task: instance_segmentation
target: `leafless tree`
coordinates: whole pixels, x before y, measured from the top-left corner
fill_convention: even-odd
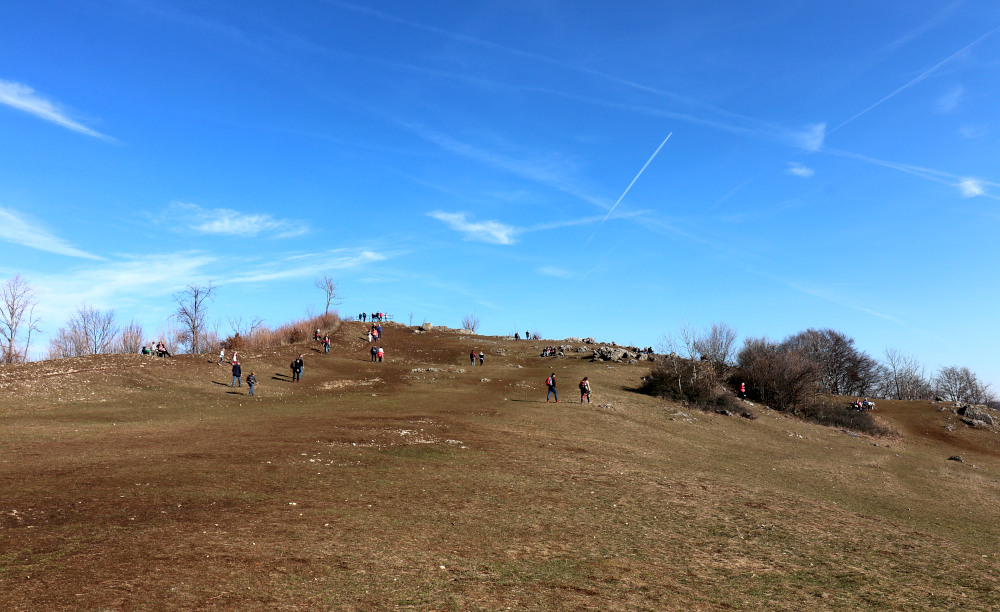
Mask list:
[[[7,363],[26,362],[32,333],[39,331],[38,320],[33,313],[38,301],[35,292],[23,277],[19,273],[0,286],[0,342],[0,361]]]
[[[480,320],[475,314],[471,314],[464,317],[462,321],[462,329],[474,333],[476,333],[480,325]]]
[[[815,363],[818,368],[817,384],[822,393],[837,395],[869,395],[877,382],[878,366],[877,362],[865,353],[854,346],[854,339],[838,331],[830,329],[810,329],[791,336],[782,342],[783,346],[801,354]]]
[[[325,275],[321,278],[317,278],[315,282],[315,286],[325,293],[326,299],[325,315],[329,314],[331,304],[335,305],[340,304],[340,297],[337,293],[337,287],[331,276]]]
[[[143,344],[144,331],[142,325],[133,319],[121,329],[116,344],[116,352],[127,354],[139,353]]]
[[[738,373],[748,386],[748,391],[767,405],[772,405],[782,410],[794,411],[814,400],[818,389],[816,383],[818,369],[817,364],[801,352],[764,338],[747,338],[737,356]]]
[[[695,339],[694,346],[700,357],[710,362],[720,371],[731,363],[735,355],[733,349],[737,336],[736,331],[725,323],[716,323]]]
[[[179,307],[174,316],[177,320],[180,327],[178,339],[189,347],[191,353],[202,353],[204,341],[202,337],[205,330],[205,316],[206,302],[214,297],[216,288],[210,281],[207,285],[190,285],[184,290],[173,296]]]
[[[905,354],[895,348],[886,348],[885,353],[885,360],[882,371],[881,395],[896,400],[927,399],[933,395],[933,391],[926,375],[924,367],[915,357]]]
[[[941,368],[935,378],[936,392],[949,400],[977,404],[985,404],[993,399],[989,384],[979,381],[978,376],[967,367],[950,366]]]
[[[84,304],[68,319],[65,328],[60,328],[55,336],[50,339],[49,358],[61,358],[120,352],[121,341],[119,327],[115,321],[114,309],[104,312],[91,306]]]

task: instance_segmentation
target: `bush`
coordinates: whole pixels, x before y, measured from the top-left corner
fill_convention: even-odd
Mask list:
[[[801,408],[799,414],[805,419],[818,424],[850,430],[875,436],[885,436],[894,435],[896,432],[876,420],[871,413],[859,411],[847,404],[834,402],[828,399],[810,404]]]
[[[732,393],[723,385],[715,366],[706,361],[695,361],[670,354],[659,361],[644,380],[638,391],[657,397],[684,402],[706,410],[728,409],[742,411]]]

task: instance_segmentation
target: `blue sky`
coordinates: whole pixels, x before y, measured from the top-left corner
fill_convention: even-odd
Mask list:
[[[20,273],[37,289],[44,333],[54,333],[81,303],[139,320],[153,334],[176,308],[171,296],[189,284],[213,281],[219,289],[208,315],[226,333],[228,317],[260,317],[275,325],[324,307],[313,279],[328,273],[339,283],[343,314],[375,310],[452,326],[474,312],[490,335],[535,328],[548,337],[584,336],[654,347],[666,333],[725,321],[742,335],[778,338],[811,327],[840,329],[876,358],[889,346],[918,357],[931,372],[941,365],[967,365],[1000,390],[996,308],[998,260],[994,243],[1000,221],[1000,6],[994,1],[820,2],[383,2],[367,5],[331,0],[212,2],[157,0],[57,1],[8,2],[0,14],[0,280]]]

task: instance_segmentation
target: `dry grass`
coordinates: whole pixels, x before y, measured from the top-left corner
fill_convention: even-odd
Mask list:
[[[631,392],[646,371],[638,365],[592,364],[576,357],[540,359],[536,341],[511,342],[447,331],[418,334],[400,325],[385,325],[386,364],[369,363],[362,323],[342,323],[329,356],[314,342],[248,352],[242,366],[259,374],[258,398],[229,387],[229,371],[204,357],[106,356],[0,367],[0,609],[398,610],[774,610],[995,609],[1000,603],[995,583],[1000,529],[991,519],[999,496],[1000,449],[995,432],[968,429],[938,405],[916,402],[883,402],[876,416],[899,431],[897,438],[861,438],[762,409],[755,421],[696,412]],[[564,401],[546,405],[542,380],[555,370]],[[307,353],[303,383],[289,383],[287,362],[302,351]],[[586,374],[594,385],[594,404],[580,406],[574,386]],[[485,368],[467,366],[472,347],[489,355]],[[961,452],[965,463],[946,460]]]

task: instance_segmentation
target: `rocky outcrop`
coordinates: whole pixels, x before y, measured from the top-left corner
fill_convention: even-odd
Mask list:
[[[636,363],[639,361],[655,361],[655,356],[642,352],[634,352],[612,345],[610,346],[600,346],[594,349],[592,360],[596,362],[603,361],[607,361],[619,363]]]
[[[963,417],[962,421],[969,425],[974,427],[991,426],[995,425],[995,418],[989,413],[989,409],[984,406],[974,405],[964,405],[957,410],[957,414]]]

